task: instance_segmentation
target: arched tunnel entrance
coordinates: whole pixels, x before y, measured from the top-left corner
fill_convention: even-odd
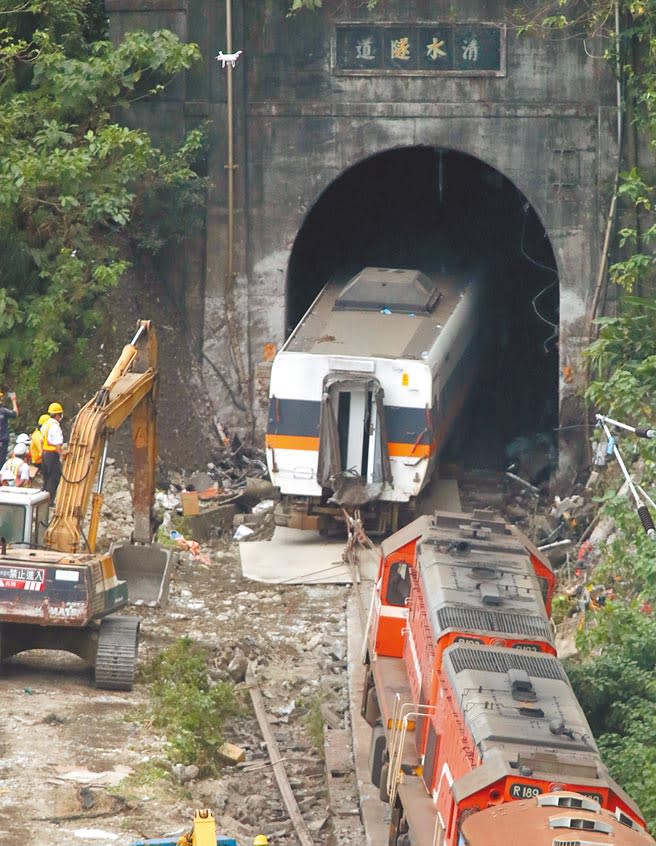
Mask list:
[[[467,458],[478,466],[498,469],[510,465],[526,441],[552,443],[554,460],[558,417],[558,361],[557,338],[559,292],[555,258],[545,230],[526,198],[506,177],[482,161],[450,149],[418,146],[392,149],[373,156],[345,171],[325,190],[307,216],[297,236],[289,263],[287,282],[287,331],[295,326],[326,282],[343,278],[344,282],[365,266],[413,268],[430,275],[457,266],[484,273],[487,297],[485,323],[490,338],[474,398],[457,429],[459,436],[450,447],[450,458]]]

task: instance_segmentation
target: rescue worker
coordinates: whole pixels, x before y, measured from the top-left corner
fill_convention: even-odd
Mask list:
[[[37,426],[31,434],[30,445],[30,460],[33,465],[37,467],[40,467],[42,460],[42,439],[41,428],[46,421],[50,418],[50,414],[44,413],[39,417]]]
[[[43,487],[50,495],[50,506],[54,508],[57,489],[61,476],[61,456],[64,440],[60,422],[63,416],[63,409],[60,403],[54,402],[48,406],[49,418],[44,422],[41,428],[42,442],[42,462],[41,466],[43,477]]]
[[[269,841],[266,835],[262,834],[258,834],[253,841],[253,846],[269,846]]]
[[[29,448],[23,443],[18,443],[15,446],[11,457],[2,465],[0,472],[0,484],[3,486],[17,486],[15,487],[29,486],[30,478],[29,465],[25,459]]]
[[[0,466],[4,464],[7,458],[9,436],[8,419],[16,418],[19,412],[16,395],[14,392],[8,392],[8,398],[12,404],[12,409],[5,407],[3,403],[5,396],[5,392],[0,389]]]

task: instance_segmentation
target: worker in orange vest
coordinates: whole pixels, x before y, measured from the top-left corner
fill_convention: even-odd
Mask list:
[[[43,477],[43,487],[50,495],[50,506],[54,508],[57,489],[61,476],[61,456],[64,440],[60,422],[63,416],[63,408],[59,402],[52,402],[48,408],[49,417],[43,424],[41,428],[42,442],[42,461],[41,466]]]

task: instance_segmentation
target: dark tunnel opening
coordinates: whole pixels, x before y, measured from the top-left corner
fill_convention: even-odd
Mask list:
[[[559,292],[555,260],[546,232],[530,204],[506,177],[476,158],[447,149],[420,146],[391,150],[371,157],[345,172],[327,188],[307,216],[299,232],[290,258],[287,281],[287,331],[291,331],[328,280],[346,280],[367,265],[419,269],[426,273],[447,272],[456,266],[484,273],[488,294],[485,321],[489,336],[489,344],[473,399],[457,428],[459,437],[451,442],[449,458],[468,458],[475,466],[500,469],[512,462],[519,447],[546,435],[553,446],[558,419],[558,360],[557,337]]]

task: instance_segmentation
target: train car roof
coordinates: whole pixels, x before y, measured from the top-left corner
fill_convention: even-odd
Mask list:
[[[467,817],[462,823],[462,832],[466,846],[509,846],[516,843],[528,843],[532,846],[552,846],[556,842],[572,844],[585,842],[613,846],[653,846],[655,840],[643,829],[638,827],[623,815],[617,815],[601,807],[598,803],[586,796],[568,791],[545,794],[528,800],[518,800],[482,810]]]
[[[423,536],[417,548],[418,570],[431,625],[437,638],[450,629],[487,631],[540,639],[553,645],[553,634],[546,613],[540,587],[529,554],[502,521],[488,520],[486,525],[465,516],[440,515]]]
[[[464,718],[475,744],[482,750],[488,743],[533,746],[552,751],[581,752],[596,752],[597,748],[590,728],[560,662],[554,656],[521,650],[460,645],[454,645],[445,650],[443,666],[458,702],[466,695],[468,704]]]
[[[362,287],[346,308],[335,307],[340,295],[355,280],[328,283],[323,289],[284,346],[285,352],[301,352],[322,355],[341,355],[388,358],[419,359],[431,347],[456,306],[466,286],[467,278],[463,275],[440,275],[436,277],[438,297],[432,308],[426,311],[408,311],[408,306],[399,304],[398,285],[392,286],[393,292],[389,302],[382,296],[383,289],[379,278],[381,270],[403,274],[410,289],[418,272],[413,270],[366,268],[355,279],[362,276],[365,271],[372,271],[373,285],[378,301],[373,297],[365,304]]]

